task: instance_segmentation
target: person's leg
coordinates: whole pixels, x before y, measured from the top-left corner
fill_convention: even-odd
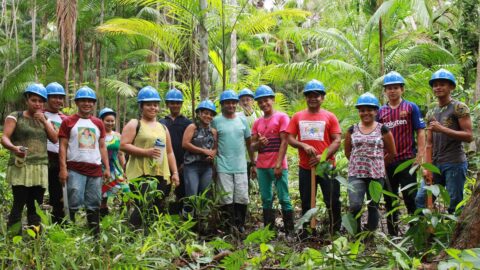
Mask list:
[[[259,185],[260,195],[261,193],[262,206],[264,226],[270,225],[270,229],[273,229],[274,225],[275,225],[274,212],[272,208],[273,206],[273,195],[272,184],[273,170],[271,169],[257,168],[257,177]]]
[[[384,196],[386,210],[387,228],[390,235],[394,236],[398,235],[398,224],[397,226],[398,218],[398,210],[393,210],[399,206],[399,199],[396,197],[392,197],[386,194]],[[408,175],[408,168],[401,172],[394,175],[396,169],[401,162],[396,162],[386,167],[387,177],[385,187],[386,190],[398,196],[399,185],[402,177],[405,177],[405,171]]]
[[[189,164],[184,166],[184,181],[185,197],[187,198],[191,196],[196,196],[198,193],[200,178],[199,171],[199,167],[194,164]],[[183,214],[186,218],[189,214],[193,215],[194,208],[193,210],[193,208],[189,199],[187,199],[188,201],[183,204]]]
[[[85,190],[85,205],[87,217],[88,225],[90,229],[95,235],[99,234],[100,230],[100,222],[99,209],[101,204],[102,196],[101,192],[102,188],[102,177],[88,177]]]
[[[18,185],[14,185],[16,186],[12,186],[13,203],[8,219],[7,223],[7,227],[9,234],[16,235],[20,235],[22,226],[21,221],[22,213],[28,197],[27,187]]]
[[[302,215],[303,215],[311,208],[310,206],[311,184],[311,179],[310,170],[302,169],[304,168],[299,167],[299,189],[301,201]]]
[[[79,208],[84,205],[84,201],[85,189],[87,181],[87,177],[72,170],[68,170],[67,190],[70,215],[71,222],[75,222],[75,215]]]
[[[220,196],[219,200],[221,207],[222,216],[222,220],[225,220],[226,229],[229,230],[235,225],[234,216],[235,218],[234,202],[233,197],[234,199],[233,191],[234,193],[234,175],[225,173],[218,172],[217,175],[216,190],[217,188],[217,195]]]
[[[57,159],[49,159],[48,172],[48,183],[49,199],[49,203],[52,207],[52,221],[55,223],[60,223],[63,221],[65,214],[64,215],[63,202],[62,203],[63,196],[62,185],[60,182],[58,177],[59,173],[59,165]]]
[[[156,217],[158,213],[162,213],[164,214],[168,212],[167,205],[167,200],[170,193],[172,187],[170,182],[167,182],[164,178],[159,176],[160,177],[156,177],[157,179],[157,186],[158,196],[155,197],[154,202],[154,206],[157,210],[154,213]]]
[[[213,170],[211,166],[204,165],[201,169],[200,174],[198,190],[197,194],[199,195],[201,194],[212,185],[212,180]]]
[[[275,180],[275,184],[280,204],[281,204],[285,231],[287,235],[293,233],[294,228],[293,215],[293,207],[292,207],[288,189],[288,170],[283,169],[281,178]]]
[[[341,213],[340,190],[340,186],[339,182],[335,179],[327,176],[327,177],[323,179],[318,177],[324,200],[324,204],[325,203],[328,210],[329,219],[330,225],[330,233],[334,233],[340,230],[341,224]]]
[[[34,186],[30,187],[27,187],[27,191],[28,195],[26,203],[27,207],[27,215],[28,225],[39,226],[41,221],[40,217],[37,213],[35,202],[40,208],[41,204],[42,206],[45,189],[41,186]]]
[[[243,233],[245,230],[244,226],[245,226],[247,210],[247,206],[249,202],[248,181],[248,177],[247,173],[235,173],[234,176],[234,197],[233,195],[235,214],[236,224],[239,231]]]
[[[374,231],[378,228],[378,224],[380,219],[380,217],[378,209],[379,202],[375,202],[372,198],[370,193],[368,191],[367,194],[367,199],[369,202],[367,206],[368,212],[368,214],[367,227],[369,231]],[[384,180],[382,179],[372,179],[367,182],[367,184],[366,188],[368,189],[369,184],[373,181],[380,183],[383,188]]]
[[[140,229],[144,223],[146,216],[150,210],[149,208],[149,204],[147,201],[146,194],[149,188],[149,183],[146,182],[144,178],[133,183],[130,183],[130,190],[135,196],[133,206],[132,204],[133,209],[129,218],[129,222],[135,229]]]
[[[466,180],[467,166],[467,162],[463,163],[449,164],[445,168],[444,172],[446,183],[446,190],[448,191],[450,198],[450,204],[447,211],[451,214],[455,212],[457,206],[463,199],[463,195],[464,185]]]
[[[366,191],[367,191],[367,186],[365,180],[354,177],[348,177],[348,181],[353,188],[348,190],[349,202],[349,210],[357,221],[357,233],[362,231],[361,224],[361,216],[362,215],[358,216],[361,212]]]

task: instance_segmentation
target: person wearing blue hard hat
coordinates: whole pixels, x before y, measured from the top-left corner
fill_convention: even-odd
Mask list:
[[[63,205],[63,197],[62,186],[59,180],[59,158],[58,154],[59,150],[59,143],[53,143],[48,140],[47,145],[49,164],[49,172],[48,176],[49,182],[48,188],[49,196],[49,203],[52,207],[52,222],[60,224],[63,220],[65,216]],[[66,94],[63,86],[56,82],[52,82],[46,86],[47,94],[47,100],[44,113],[45,115],[53,125],[57,134],[61,124],[66,117],[61,111],[64,105]]]
[[[262,202],[264,226],[270,226],[270,229],[275,229],[275,212],[273,208],[273,184],[275,185],[280,205],[281,203],[285,233],[290,236],[294,231],[294,218],[293,209],[288,190],[288,169],[286,157],[286,153],[288,145],[286,129],[288,126],[290,119],[285,113],[274,110],[275,95],[273,91],[269,86],[261,85],[255,90],[255,99],[259,107],[263,112],[263,116],[255,121],[252,128],[252,149],[259,152],[256,165],[257,169],[257,174]]]
[[[13,235],[21,234],[22,225],[21,221],[23,209],[27,205],[27,221],[30,228],[37,234],[40,232],[40,216],[36,213],[35,202],[40,206],[43,202],[43,196],[48,184],[48,170],[47,139],[54,143],[58,141],[57,134],[52,125],[43,113],[44,105],[47,99],[47,92],[45,88],[42,84],[29,84],[24,92],[24,95],[27,109],[24,111],[18,111],[10,113],[5,119],[1,141],[2,146],[6,149],[10,151],[10,157],[7,164],[6,173],[6,181],[12,186],[13,202],[8,218],[7,225],[8,234]]]
[[[361,224],[361,217],[358,216],[363,207],[364,197],[367,196],[368,201],[368,215],[367,230],[372,231],[377,229],[380,218],[378,207],[380,197],[374,197],[369,193],[372,182],[377,183],[377,186],[383,187],[386,175],[385,162],[391,162],[394,158],[396,154],[395,143],[392,135],[387,126],[376,121],[376,117],[379,107],[378,99],[372,94],[367,92],[359,97],[355,106],[358,110],[360,118],[360,123],[351,126],[346,133],[344,145],[345,149],[345,155],[349,159],[348,174],[348,182],[353,188],[348,190],[349,198],[349,209],[352,214],[357,220],[356,232],[362,231]]]
[[[98,115],[104,124],[106,133],[105,141],[108,153],[110,172],[110,179],[104,181],[102,188],[102,200],[100,208],[100,216],[102,217],[108,215],[109,211],[108,206],[108,198],[116,196],[120,191],[127,192],[129,191],[129,187],[126,182],[126,178],[124,174],[125,160],[125,155],[120,150],[121,133],[115,131],[116,121],[116,112],[110,108],[103,108]]]
[[[220,98],[221,109],[222,113],[214,118],[212,125],[218,132],[218,152],[216,158],[217,183],[216,187],[221,195],[220,202],[222,206],[222,212],[228,225],[236,227],[240,232],[244,232],[244,228],[246,219],[247,207],[249,202],[248,189],[248,179],[247,170],[246,151],[248,151],[250,162],[255,164],[255,157],[253,152],[250,148],[251,138],[250,128],[245,118],[236,115],[236,109],[239,99],[236,93],[232,90],[227,90],[221,93]],[[252,175],[256,171],[252,166]]]
[[[213,169],[213,163],[217,150],[217,130],[211,127],[211,122],[216,114],[216,107],[213,102],[207,99],[200,102],[195,110],[197,118],[194,123],[190,124],[185,131],[183,138],[182,145],[185,150],[184,163],[185,191],[185,197],[201,195],[212,183]],[[184,215],[192,212],[191,204],[184,206]],[[195,209],[201,212],[203,209]]]
[[[312,80],[306,83],[303,93],[307,104],[307,109],[296,113],[292,117],[286,131],[288,134],[288,141],[291,146],[298,149],[300,159],[299,162],[299,188],[301,200],[302,215],[315,206],[310,205],[312,201],[311,194],[312,180],[315,187],[319,184],[321,188],[323,196],[323,200],[327,207],[330,226],[328,231],[332,234],[339,231],[341,223],[340,185],[327,174],[320,176],[315,174],[315,167],[320,163],[323,151],[328,151],[327,158],[328,162],[335,165],[335,154],[339,149],[341,141],[341,130],[337,117],[332,113],[321,108],[323,102],[326,94],[326,89],[322,82],[316,80]]]
[[[421,164],[423,159],[425,148],[425,122],[418,106],[414,103],[403,99],[405,80],[398,72],[392,71],[384,76],[383,84],[384,88],[384,93],[388,100],[387,104],[381,107],[377,115],[377,121],[388,127],[393,135],[397,152],[392,162],[386,165],[387,179],[386,177],[385,189],[394,194],[398,194],[401,185],[402,188],[402,197],[409,214],[414,214],[416,207],[415,202],[417,177],[415,173],[410,174],[410,169],[414,164],[410,165],[402,171],[395,174],[396,169],[403,163],[413,158],[416,158],[416,164]],[[398,235],[398,216],[399,212],[394,201],[398,199],[388,196],[384,196],[386,212],[390,213],[387,217],[387,228],[390,235]]]
[[[176,201],[170,204],[170,213],[180,213],[183,207],[183,200],[181,199],[185,197],[184,175],[183,171],[184,161],[184,149],[182,146],[182,140],[185,130],[193,122],[182,114],[181,110],[183,103],[183,95],[181,91],[175,88],[168,90],[165,97],[166,105],[170,113],[160,120],[160,122],[167,127],[171,136],[171,141],[179,174],[179,185],[175,189]]]
[[[463,146],[464,142],[468,143],[473,141],[472,122],[468,106],[462,102],[452,98],[451,94],[456,86],[456,78],[449,70],[441,69],[432,74],[429,83],[438,102],[436,106],[428,112],[426,117],[427,123],[427,134],[425,162],[431,162],[440,170],[440,174],[436,174],[432,175],[432,172],[424,170],[425,181],[422,181],[421,186],[417,193],[416,202],[418,208],[432,207],[432,199],[427,201],[427,192],[424,185],[439,184],[445,186],[450,198],[450,204],[447,211],[451,214],[455,213],[457,206],[463,199],[463,194],[467,171],[467,158]]]
[[[69,215],[72,222],[75,222],[76,214],[80,208],[84,207],[86,211],[87,223],[89,228],[94,235],[98,236],[100,229],[100,221],[99,210],[101,202],[101,192],[103,180],[108,180],[110,177],[110,171],[107,151],[105,141],[106,132],[103,122],[99,119],[93,116],[96,102],[96,95],[95,91],[87,86],[82,86],[75,94],[75,103],[78,109],[77,113],[66,118],[61,124],[59,131],[60,144],[59,147],[59,160],[60,164],[59,177],[60,182],[67,187],[68,199]],[[106,170],[101,170],[103,165]]]
[[[157,116],[159,112],[159,104],[161,100],[157,90],[149,85],[141,89],[137,96],[140,112],[140,119],[132,119],[127,123],[122,132],[120,146],[120,150],[129,155],[126,167],[126,175],[130,182],[130,189],[138,198],[134,199],[134,203],[133,210],[129,218],[129,223],[137,229],[144,229],[148,230],[148,226],[152,224],[157,217],[157,213],[165,213],[167,209],[165,208],[168,195],[171,189],[171,185],[178,186],[179,182],[179,177],[169,131],[164,125],[159,122]],[[151,192],[153,186],[156,195],[152,198],[146,194]],[[133,182],[132,183],[132,179],[137,179]],[[150,182],[154,179],[154,183]]]

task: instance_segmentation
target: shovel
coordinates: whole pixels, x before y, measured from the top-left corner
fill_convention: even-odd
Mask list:
[[[310,171],[311,171],[311,197],[310,206],[311,208],[315,208],[316,206],[316,172],[315,167],[312,167]],[[317,221],[314,215],[313,215],[310,223],[310,227],[315,230]]]
[[[67,187],[65,183],[62,187],[63,199],[63,204],[65,216],[66,219],[69,219],[70,217],[69,207],[68,202],[68,198]]]

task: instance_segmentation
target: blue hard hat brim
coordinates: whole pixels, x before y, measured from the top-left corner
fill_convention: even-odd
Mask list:
[[[322,94],[326,94],[326,91],[325,90],[315,89],[310,89],[308,90],[304,90],[303,92],[304,94],[312,92],[316,92]]]
[[[74,99],[75,101],[79,99],[88,99],[96,101],[98,99],[91,97],[85,97],[79,96],[81,97],[75,97]]]
[[[116,116],[117,115],[116,112],[106,112],[104,113],[99,115],[99,118],[102,118],[108,115],[112,115]]]
[[[377,109],[379,109],[379,105],[371,103],[362,103],[360,104],[356,104],[355,106],[358,110],[358,107],[365,106],[369,107],[373,107]]]
[[[185,101],[182,99],[172,98],[168,98],[170,99],[165,99],[166,102],[170,101],[177,102],[181,102]]]
[[[234,101],[239,102],[239,99],[237,98],[227,98],[220,101],[220,103],[221,103],[225,101]]]
[[[215,116],[217,113],[215,110],[209,108],[203,107],[199,107],[201,108],[197,108],[195,111],[197,114],[198,112],[198,111],[202,110],[206,110],[210,111],[214,113]]]
[[[244,96],[249,96],[253,98],[254,98],[254,95],[250,94],[241,94],[243,95],[238,95],[238,98],[240,98]]]
[[[266,95],[261,95],[254,98],[256,100],[261,99],[259,98],[270,97],[275,98],[275,95],[269,94],[264,94]]]
[[[454,85],[456,88],[456,82],[450,79],[444,78],[436,78],[429,80],[429,84],[432,88],[433,86],[433,82],[439,80],[443,80],[448,81]]]
[[[393,82],[388,82],[383,84],[383,86],[393,85],[395,84],[399,84],[403,86],[404,84],[405,86],[405,83],[401,81],[391,81]]]
[[[62,92],[50,92],[52,93],[47,93],[47,98],[48,96],[57,95],[66,96],[66,93]]]
[[[44,96],[38,93],[31,91],[25,91],[24,94],[25,97],[30,94],[32,94],[40,97],[45,101],[47,101],[47,96]]]

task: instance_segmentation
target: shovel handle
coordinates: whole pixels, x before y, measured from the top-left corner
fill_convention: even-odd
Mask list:
[[[315,208],[316,206],[316,174],[315,167],[312,167],[310,171],[311,171],[311,185],[310,206],[311,208]],[[310,223],[310,227],[315,230],[317,221],[316,219],[313,215]]]

